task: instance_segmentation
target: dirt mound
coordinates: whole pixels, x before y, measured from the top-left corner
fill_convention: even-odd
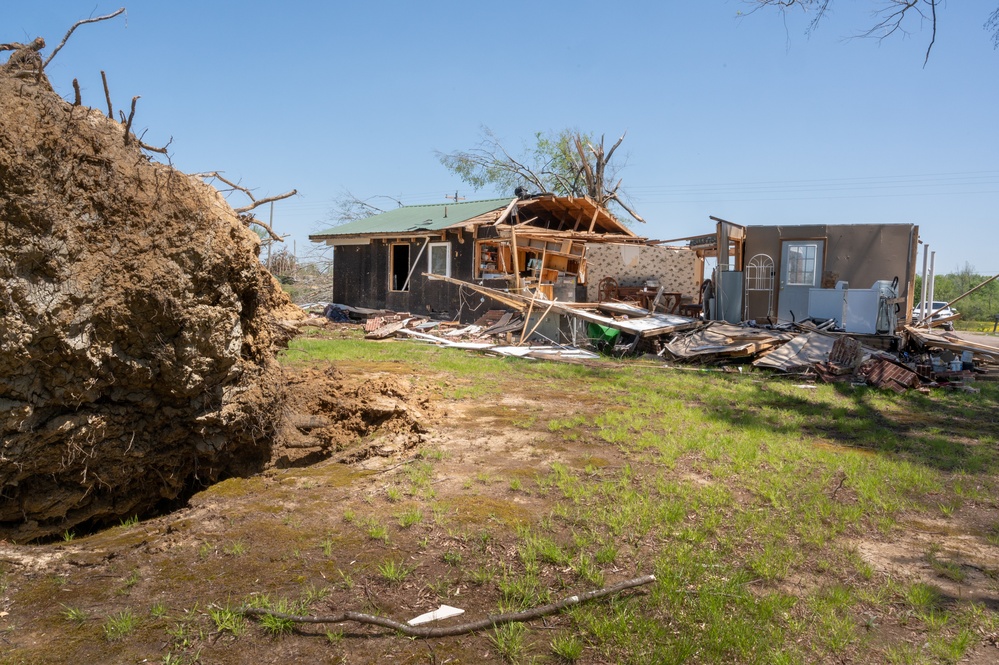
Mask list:
[[[274,451],[273,464],[278,467],[301,466],[332,458],[345,463],[360,462],[370,457],[397,455],[416,446],[424,440],[429,426],[437,417],[434,395],[426,389],[414,385],[409,379],[390,375],[380,376],[350,377],[332,367],[321,370],[307,368],[288,373],[286,410]]]
[[[0,466],[0,536],[22,541],[59,532],[82,523],[100,523],[147,511],[162,500],[175,498],[191,486],[261,467],[270,459],[272,437],[282,408],[282,373],[273,356],[274,347],[286,342],[282,321],[299,315],[258,260],[259,242],[215,189],[168,166],[150,161],[123,126],[91,108],[71,105],[53,92],[44,77],[17,75],[16,68],[0,67]]]

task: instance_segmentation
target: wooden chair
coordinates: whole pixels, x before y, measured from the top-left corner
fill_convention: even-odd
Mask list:
[[[604,277],[598,284],[598,302],[606,302],[618,299],[619,291],[619,287],[615,278],[611,277]]]

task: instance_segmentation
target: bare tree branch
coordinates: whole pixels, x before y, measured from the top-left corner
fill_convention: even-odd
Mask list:
[[[614,192],[609,198],[613,200],[619,205],[635,219],[640,222],[646,223],[646,220],[633,210]]]
[[[905,25],[906,18],[915,15],[921,23],[928,23],[930,27],[930,37],[924,57],[924,68],[927,63],[936,40],[938,24],[938,8],[941,0],[880,0],[880,7],[874,11],[876,22],[873,26],[860,32],[855,36],[863,38],[872,38],[881,41],[897,33],[906,35],[910,34]],[[764,7],[776,7],[782,16],[792,7],[796,7],[805,12],[815,12],[806,33],[813,31],[829,10],[832,0],[742,0],[753,7],[748,13],[752,13]],[[991,32],[994,46],[999,49],[999,9],[995,9],[982,27]]]
[[[252,201],[257,201],[250,190],[242,186],[227,179],[220,174],[222,172],[214,171],[194,174],[191,176],[207,180],[216,179],[231,187],[234,190],[242,192]]]
[[[125,12],[125,8],[121,7],[116,11],[111,14],[87,19],[80,20],[71,27],[66,34],[63,39],[52,52],[44,62],[42,66],[43,70],[55,56],[63,47],[76,28],[82,25],[107,20],[115,17]]]
[[[376,199],[388,199],[401,207],[405,204],[397,197],[385,195],[377,195],[362,199],[354,195],[350,190],[343,188],[340,193],[334,200],[334,205],[326,217],[333,225],[337,225],[362,219],[387,211],[371,202]]]
[[[298,623],[316,623],[320,624],[339,623],[350,621],[388,628],[409,637],[420,638],[448,637],[466,634],[511,623],[528,621],[555,613],[578,604],[615,594],[628,589],[652,583],[656,580],[655,575],[645,575],[601,589],[565,598],[555,603],[519,612],[496,615],[476,621],[448,627],[417,627],[385,617],[351,611],[329,616],[303,616],[281,613],[259,608],[243,608],[239,610],[243,615],[260,617],[269,616]]]
[[[997,8],[989,17],[983,25],[983,28],[992,32],[993,47],[999,49],[999,8]]]
[[[101,70],[101,74],[108,110],[108,118],[112,119],[114,118],[112,105],[106,74],[104,70]]]
[[[161,147],[157,147],[151,146],[143,142],[140,137],[138,143],[142,149],[152,152],[158,153],[166,155],[169,146],[172,142],[173,138],[172,135],[165,146]]]
[[[130,136],[131,128],[135,112],[137,100],[141,97],[139,96],[134,96],[131,101],[131,106],[125,127],[124,144],[128,145],[130,141]]]
[[[45,40],[39,36],[29,44],[11,43],[0,44],[0,51],[12,50],[14,51],[4,66],[7,70],[12,71],[17,78],[26,78],[33,75],[37,82],[40,81],[43,71],[43,63],[39,52],[45,45]]]
[[[252,224],[260,227],[266,231],[272,241],[284,242],[284,239],[280,236],[276,234],[270,226],[251,215],[245,214],[240,214],[239,216],[248,226]]]
[[[251,205],[235,209],[233,210],[238,214],[240,214],[248,212],[264,204],[288,198],[297,194],[297,188],[283,194],[277,195],[254,201]]]

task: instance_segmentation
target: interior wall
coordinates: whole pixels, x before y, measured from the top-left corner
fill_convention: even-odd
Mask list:
[[[697,258],[695,253],[688,249],[620,243],[588,243],[586,248],[587,282],[587,300],[595,303],[598,299],[599,282],[606,277],[612,277],[617,280],[619,286],[640,287],[648,280],[656,279],[669,292],[676,292],[696,298],[698,290]]]

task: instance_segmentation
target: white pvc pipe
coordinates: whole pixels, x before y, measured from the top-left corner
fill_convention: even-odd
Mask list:
[[[932,251],[930,258],[929,293],[928,301],[929,309],[924,311],[924,320],[927,328],[929,328],[931,320],[930,313],[931,315],[932,304],[935,300],[935,251]]]
[[[921,293],[920,298],[920,321],[926,316],[927,310],[927,304],[926,297],[928,289],[927,274],[928,276],[928,264],[929,244],[924,245],[924,250],[922,268]],[[915,320],[913,324],[920,323]]]

